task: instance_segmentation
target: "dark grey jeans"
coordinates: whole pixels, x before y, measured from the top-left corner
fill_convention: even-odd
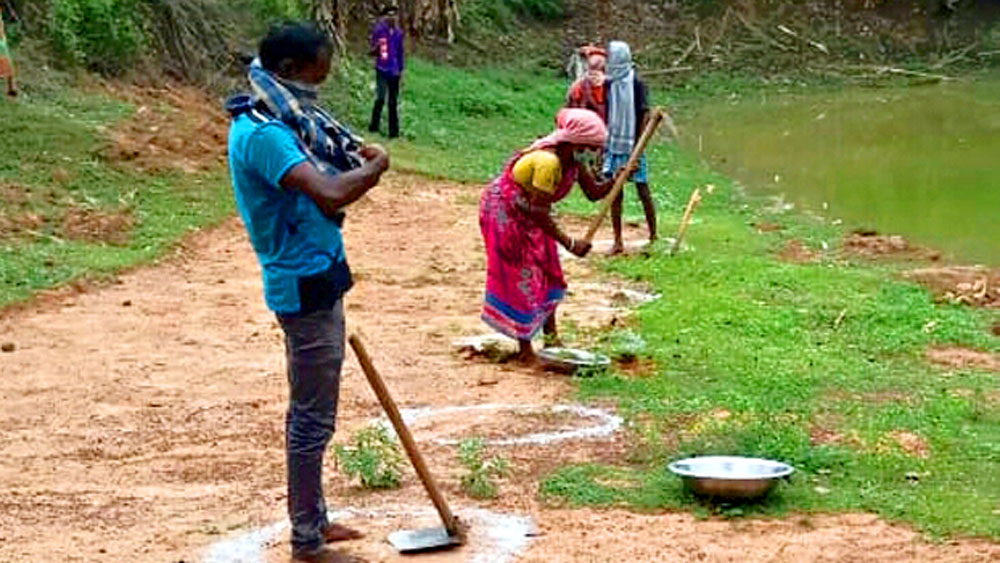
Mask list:
[[[291,539],[293,554],[300,555],[317,550],[324,545],[323,531],[328,525],[322,482],[322,469],[324,453],[334,432],[338,403],[341,371],[344,355],[344,327],[343,304],[339,299],[332,309],[322,310],[299,316],[279,317],[285,336],[290,399],[286,419],[286,438],[288,497],[288,510],[292,528]]]

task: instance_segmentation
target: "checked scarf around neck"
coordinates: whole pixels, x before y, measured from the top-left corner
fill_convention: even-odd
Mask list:
[[[610,81],[610,89],[608,113],[608,137],[606,152],[614,154],[630,154],[635,142],[636,127],[635,94],[634,87],[635,73],[629,45],[620,41],[614,41],[609,44],[608,77]]]
[[[249,78],[252,94],[237,95],[229,100],[225,106],[233,117],[249,112],[256,113],[259,119],[276,118],[287,125],[295,132],[307,154],[320,171],[333,174],[357,168],[364,164],[364,159],[359,153],[364,141],[352,133],[349,128],[341,124],[328,113],[317,105],[317,87],[282,80],[264,68],[258,58],[250,64]],[[271,116],[261,116],[262,105]]]

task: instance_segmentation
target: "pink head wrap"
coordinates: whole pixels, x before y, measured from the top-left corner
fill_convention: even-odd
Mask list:
[[[569,143],[599,148],[604,146],[607,135],[607,129],[602,119],[594,112],[588,109],[578,108],[566,108],[559,111],[556,118],[557,129],[549,135],[538,140],[527,149],[534,150],[552,148],[563,143]]]

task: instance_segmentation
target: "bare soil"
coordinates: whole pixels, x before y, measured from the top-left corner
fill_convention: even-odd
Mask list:
[[[790,239],[778,254],[778,258],[783,261],[793,263],[806,263],[814,261],[818,256],[816,252],[811,249],[802,241],[798,239]]]
[[[911,243],[905,238],[899,235],[882,235],[872,231],[855,231],[846,236],[843,242],[843,250],[845,254],[854,255],[870,258],[889,258],[909,260],[925,260],[936,261],[941,259],[941,253]]]
[[[117,125],[109,132],[110,142],[102,155],[111,161],[126,164],[147,172],[158,172],[175,170],[190,172],[209,170],[224,162],[229,121],[218,100],[199,89],[175,83],[164,87],[146,87],[106,83],[105,89],[112,96],[137,106],[135,114]]]
[[[1000,270],[974,266],[950,266],[944,267],[914,269],[904,273],[904,278],[917,282],[929,288],[940,299],[975,306],[994,308],[1000,308]]]
[[[128,243],[136,220],[128,209],[123,209],[107,211],[75,207],[71,207],[63,216],[61,228],[61,233],[66,239],[123,245]]]
[[[191,237],[171,259],[121,276],[117,283],[97,289],[54,292],[30,304],[0,313],[0,333],[15,349],[0,356],[0,561],[197,562],[214,543],[284,519],[285,492],[283,430],[286,389],[281,331],[263,304],[258,267],[241,225],[235,220]],[[493,403],[544,405],[570,401],[572,388],[567,378],[488,362],[467,362],[451,351],[453,338],[484,332],[478,319],[484,268],[475,201],[479,187],[430,182],[413,176],[393,175],[349,213],[345,232],[358,283],[346,299],[349,330],[363,334],[375,363],[402,406],[442,406]],[[802,561],[878,560],[977,561],[1000,557],[999,545],[978,541],[930,544],[913,532],[866,515],[799,517],[784,521],[699,521],[686,514],[641,515],[619,510],[560,510],[538,503],[538,477],[569,461],[621,462],[630,446],[621,434],[609,440],[489,449],[511,460],[512,472],[494,502],[476,503],[461,494],[455,448],[421,441],[425,455],[459,514],[477,507],[532,516],[542,529],[522,561],[720,561],[773,560]],[[430,506],[414,475],[407,471],[402,489],[379,494],[359,490],[328,464],[325,476],[331,503],[373,513],[344,520],[369,532],[368,538],[342,546],[344,552],[369,561],[400,561],[384,541],[386,531],[428,522],[406,516],[407,507]],[[559,313],[589,329],[608,325],[624,313],[606,306],[614,289],[584,260],[566,260],[567,278],[575,290]],[[353,357],[345,362],[337,441],[342,442],[381,412]],[[464,561],[476,552],[474,545],[424,561]],[[267,561],[285,561],[289,553],[283,536],[268,549]],[[634,228],[626,236],[641,238]]]
[[[970,368],[977,368],[991,371],[1000,372],[1000,355],[972,349],[952,346],[953,347],[940,347],[930,348],[927,352],[927,357],[932,363],[951,368],[965,369]]]

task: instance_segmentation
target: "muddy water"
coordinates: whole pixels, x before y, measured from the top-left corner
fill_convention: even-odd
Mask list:
[[[689,126],[685,142],[718,168],[730,174],[757,193],[784,194],[789,201],[844,221],[845,225],[903,234],[918,242],[941,249],[959,260],[1000,265],[1000,78],[975,82],[958,82],[894,89],[848,89],[840,92],[809,95],[735,97],[702,108]]]

